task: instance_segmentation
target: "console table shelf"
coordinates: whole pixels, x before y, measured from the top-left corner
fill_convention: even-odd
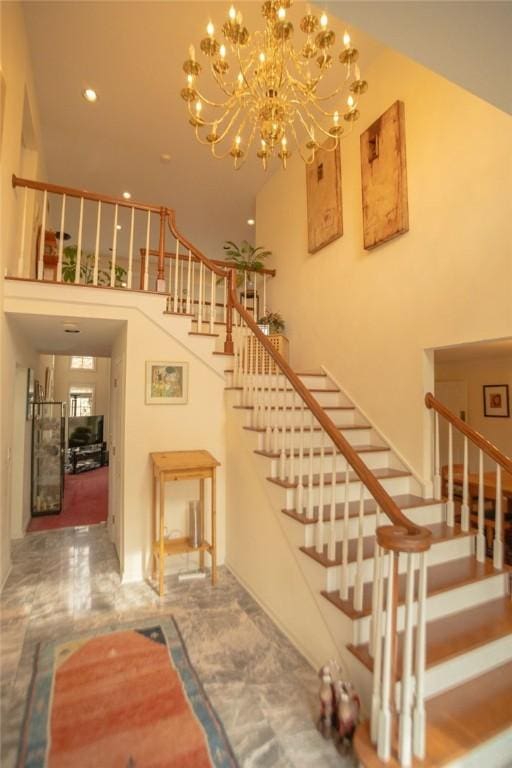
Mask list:
[[[156,578],[158,567],[158,581],[160,597],[164,592],[164,566],[166,556],[194,552],[199,552],[200,568],[204,568],[204,555],[206,551],[211,556],[211,573],[212,585],[216,584],[216,482],[215,471],[219,463],[208,451],[201,450],[193,451],[174,451],[151,453],[153,477],[152,532],[152,577]],[[170,539],[165,537],[165,482],[183,480],[197,478],[200,482],[200,497],[199,508],[201,532],[204,536],[205,526],[205,480],[210,479],[211,483],[211,544],[203,538],[199,546],[194,548],[187,537]]]

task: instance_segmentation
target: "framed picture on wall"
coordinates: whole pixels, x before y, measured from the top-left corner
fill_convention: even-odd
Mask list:
[[[330,143],[326,142],[323,147],[319,147],[315,152],[314,161],[306,167],[307,208],[308,230],[308,252],[313,254],[343,235],[341,172],[340,149],[339,144],[333,152],[324,148]]]
[[[483,385],[484,417],[497,417],[508,418],[510,415],[509,400],[509,391],[507,383],[500,385]]]
[[[183,404],[187,403],[188,397],[188,363],[182,362],[152,361],[146,361],[146,404]]]

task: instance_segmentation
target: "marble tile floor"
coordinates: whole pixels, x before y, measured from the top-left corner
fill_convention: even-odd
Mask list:
[[[178,582],[176,577],[166,577],[166,596],[161,600],[148,583],[121,585],[117,558],[104,525],[30,534],[13,545],[13,567],[0,598],[1,642],[0,657],[2,768],[11,768],[15,765],[20,731],[36,645],[42,641],[67,637],[95,628],[152,616],[161,613],[174,615],[184,637],[191,660],[213,705],[219,714],[240,764],[244,768],[351,768],[356,764],[352,755],[340,755],[331,741],[324,740],[316,729],[318,677],[315,672],[226,568],[220,568],[218,584],[214,589],[208,581]]]

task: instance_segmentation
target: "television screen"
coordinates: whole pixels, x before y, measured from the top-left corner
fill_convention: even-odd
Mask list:
[[[68,424],[68,444],[70,448],[74,448],[91,445],[103,442],[103,425],[104,417],[101,415],[95,416],[69,417]]]

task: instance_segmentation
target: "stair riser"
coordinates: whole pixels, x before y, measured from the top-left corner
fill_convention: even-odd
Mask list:
[[[382,450],[378,451],[367,452],[363,454],[359,454],[362,459],[368,468],[372,469],[381,468],[388,468],[391,460],[391,451]],[[333,459],[332,455],[324,457],[323,461],[320,456],[313,455],[312,470],[313,474],[319,474],[323,463],[324,472],[332,473]],[[270,465],[269,476],[274,477],[279,477],[280,459],[270,459]],[[336,457],[336,472],[344,472],[346,465],[346,459],[339,453]],[[309,457],[304,457],[302,464],[302,475],[308,475],[309,471],[310,461]],[[299,477],[299,457],[295,454],[294,463],[294,473]],[[289,470],[290,458],[286,458],[286,462],[287,474]]]
[[[504,663],[512,660],[512,644],[510,634],[504,637],[453,658],[426,671],[425,682],[425,692],[426,698],[451,688]]]
[[[472,552],[472,537],[458,537],[452,540],[434,543],[429,553],[429,564],[433,564],[459,558],[469,556]],[[322,568],[325,572],[325,581],[322,589],[329,591],[338,590],[340,586],[341,566],[330,566],[326,568],[317,563],[318,569]],[[373,581],[373,557],[362,562],[362,579],[364,583]],[[348,565],[349,583],[350,587],[354,585],[357,568],[357,563],[353,562]],[[399,573],[404,573],[406,570],[406,558],[400,558],[399,565]]]
[[[350,426],[364,423],[354,410],[332,410],[326,409],[327,415],[339,426]],[[269,426],[268,421],[269,414],[257,404],[257,408],[252,401],[251,403],[252,409],[246,411],[246,426],[267,428]],[[303,424],[305,428],[310,427],[310,414],[308,410],[304,412],[288,410],[284,411],[285,419],[285,427],[287,430],[290,426],[299,427]],[[272,410],[270,414],[270,428],[277,427],[280,431],[283,427],[283,409],[277,410]]]
[[[371,428],[363,429],[342,429],[340,433],[353,446],[361,445],[376,444],[376,438]],[[320,431],[311,432],[304,432],[304,448],[320,448],[322,440]],[[259,449],[262,450],[266,448],[266,434],[263,432],[258,432],[259,438]],[[289,449],[291,441],[290,432],[286,432],[285,439],[285,448]],[[293,437],[293,445],[296,450],[298,448],[299,434],[297,430]],[[268,447],[273,448],[273,439],[272,437]],[[281,433],[278,434],[280,448]]]
[[[407,494],[411,492],[411,479],[409,475],[404,477],[384,478],[379,481],[386,490],[388,494],[392,496],[396,495]],[[291,509],[295,508],[297,494],[296,489],[286,489],[286,498],[283,507],[287,509]],[[349,482],[349,501],[359,500],[361,483],[359,482]],[[345,500],[345,496],[346,492],[344,483],[338,483],[335,488],[335,502],[338,503]],[[317,506],[320,502],[320,490],[319,486],[312,487],[312,500],[313,506]],[[331,500],[331,485],[324,485],[323,504],[328,504]],[[309,491],[306,487],[304,495],[304,504],[309,503]],[[365,500],[371,498],[369,492],[365,488],[364,495]]]
[[[507,593],[506,581],[503,574],[497,574],[496,576],[449,590],[427,598],[427,613],[429,621],[478,605],[485,603],[490,600],[501,597]],[[368,642],[371,622],[370,616],[354,620],[354,645]],[[405,605],[399,605],[397,615],[397,631],[403,631],[405,624]],[[417,621],[417,604],[413,610],[413,621],[415,626]]]
[[[405,511],[409,520],[415,523],[425,525],[442,522],[443,518],[443,513],[441,505],[430,505],[428,506],[411,509]],[[363,521],[363,536],[369,536],[375,534],[376,522],[376,514],[364,514]],[[314,524],[305,526],[305,546],[313,546],[315,537]],[[357,538],[359,527],[359,521],[357,517],[349,518],[349,539]],[[343,533],[343,521],[338,519],[335,523],[335,535],[337,541],[341,540]],[[388,518],[381,514],[379,525],[384,525],[388,524]],[[324,522],[324,525],[329,526],[329,523]]]

